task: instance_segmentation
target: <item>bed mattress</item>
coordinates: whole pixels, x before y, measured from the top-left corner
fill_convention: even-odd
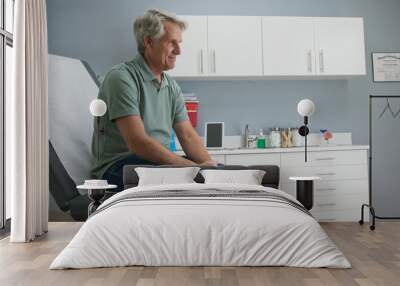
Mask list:
[[[109,267],[137,265],[152,266],[277,266],[351,268],[349,262],[307,210],[293,197],[279,190],[262,186],[231,184],[194,184],[183,184],[137,187],[126,190],[106,200],[98,209],[83,225],[71,241],[50,265],[50,269]]]

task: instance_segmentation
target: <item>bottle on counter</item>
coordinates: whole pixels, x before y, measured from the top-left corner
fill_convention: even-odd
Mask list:
[[[266,140],[262,129],[260,129],[260,132],[257,138],[257,148],[258,148],[262,149],[266,147]]]
[[[176,147],[175,138],[175,134],[173,129],[171,129],[170,134],[170,151],[175,152],[177,150]]]

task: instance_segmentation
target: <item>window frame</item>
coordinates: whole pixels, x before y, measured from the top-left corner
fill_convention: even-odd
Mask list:
[[[6,203],[5,180],[5,173],[4,175],[5,167],[5,122],[5,101],[6,83],[5,79],[6,75],[6,46],[13,48],[13,34],[7,31],[5,26],[6,26],[7,17],[6,13],[5,0],[0,0],[1,10],[2,15],[0,23],[0,57],[1,61],[0,72],[0,236],[5,232],[9,231],[10,221],[6,219]],[[15,0],[12,0],[13,9],[12,10],[14,14],[12,17],[15,15],[14,10],[15,4]]]

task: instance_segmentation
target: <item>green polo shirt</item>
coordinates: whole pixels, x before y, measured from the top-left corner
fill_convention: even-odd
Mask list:
[[[117,118],[133,115],[139,115],[143,122],[146,133],[167,148],[169,148],[169,144],[170,132],[172,125],[180,121],[188,120],[187,112],[185,106],[181,90],[175,81],[164,72],[163,75],[161,85],[157,80],[150,70],[143,57],[139,54],[132,60],[128,62],[119,64],[111,69],[105,77],[103,82],[99,90],[98,98],[104,100],[107,105],[107,112],[100,119],[100,130],[103,130],[97,139],[97,119],[94,120],[94,131],[92,141],[92,151],[95,158],[92,169],[92,175],[97,178],[102,178],[107,169],[118,161],[127,157],[132,154],[129,150],[115,122]],[[99,161],[97,158],[97,150],[99,147]]]

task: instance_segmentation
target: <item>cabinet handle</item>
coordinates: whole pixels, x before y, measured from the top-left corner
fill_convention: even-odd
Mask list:
[[[317,191],[334,191],[337,189],[335,188],[318,188]]]
[[[214,75],[216,72],[216,52],[214,48],[213,53],[213,65]]]
[[[333,176],[337,174],[335,173],[318,173],[315,175],[322,176]]]
[[[325,203],[321,204],[317,204],[317,206],[321,207],[328,206],[334,206],[337,204],[335,203]]]
[[[307,70],[310,74],[312,71],[312,60],[311,56],[312,56],[311,52],[312,54],[311,50],[308,50],[307,55],[307,62],[308,68]]]
[[[320,72],[323,73],[324,71],[324,58],[323,49],[320,49],[319,53],[320,67]]]
[[[202,75],[204,73],[203,60],[203,49],[201,49],[200,52],[200,71]]]
[[[332,157],[327,157],[323,158],[317,158],[314,160],[319,161],[329,160],[333,160],[336,158]]]

